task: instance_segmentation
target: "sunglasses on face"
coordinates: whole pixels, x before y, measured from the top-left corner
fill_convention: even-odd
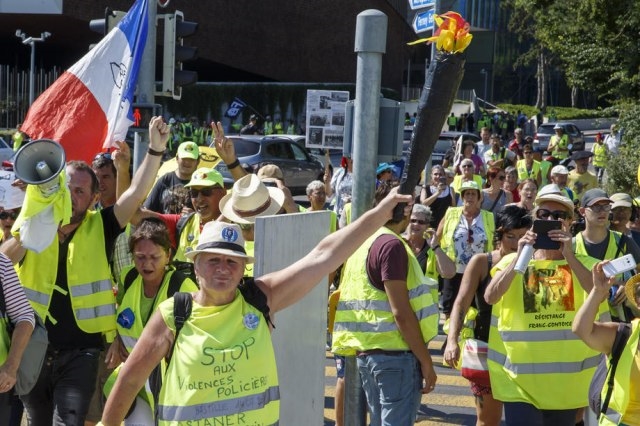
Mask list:
[[[0,213],[0,220],[5,220],[9,218],[13,220],[15,220],[17,217],[19,213],[18,212],[8,211],[3,211],[1,212]]]
[[[547,209],[539,209],[536,214],[537,219],[542,219],[546,220],[551,216],[556,220],[565,220],[569,218],[569,213],[566,212],[561,210],[551,211]]]
[[[524,151],[524,155],[529,155],[533,153],[530,151]]]
[[[410,219],[410,223],[414,224],[425,225],[427,224],[427,222],[426,220],[416,219]]]
[[[465,164],[467,165],[462,165],[461,168],[470,168],[474,166],[471,165]]]
[[[586,208],[596,213],[600,213],[609,212],[611,209],[611,205],[609,204],[606,204],[602,205],[594,205]]]
[[[197,198],[200,193],[203,197],[208,197],[212,195],[213,193],[218,187],[214,186],[215,187],[211,187],[200,189],[189,188],[190,196],[192,198]]]
[[[496,178],[502,181],[504,181],[506,179],[505,175],[499,175],[501,176],[497,176]]]

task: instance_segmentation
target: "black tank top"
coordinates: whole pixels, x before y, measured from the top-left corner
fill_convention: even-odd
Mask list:
[[[475,294],[475,304],[478,311],[478,314],[475,321],[474,333],[476,338],[488,343],[491,315],[492,306],[485,301],[484,296],[485,291],[488,285],[491,280],[490,271],[492,267],[492,253],[487,253],[488,272],[481,282]]]

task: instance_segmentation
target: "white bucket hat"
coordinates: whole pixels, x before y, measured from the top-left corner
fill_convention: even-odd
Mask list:
[[[254,258],[246,254],[242,233],[238,225],[224,222],[212,221],[205,224],[200,235],[196,249],[185,253],[185,256],[190,259],[194,259],[197,254],[205,252],[208,253],[216,253],[231,256],[240,257],[246,259],[247,263],[253,263]]]
[[[256,217],[263,216],[273,215],[280,211],[284,202],[285,196],[284,192],[280,189],[276,187],[268,187],[254,174],[250,174],[241,178],[235,182],[231,193],[224,196],[221,200],[219,204],[220,211],[225,217],[234,222],[244,224],[250,224],[255,222]]]

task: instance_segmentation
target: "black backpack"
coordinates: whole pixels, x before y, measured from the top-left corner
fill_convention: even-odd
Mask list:
[[[629,324],[625,323],[619,323],[611,353],[609,368],[607,368],[607,357],[602,353],[601,358],[590,384],[589,389],[589,406],[596,415],[600,416],[600,414],[606,412],[613,390],[615,373],[617,368],[617,364],[629,338],[631,330]],[[607,392],[604,401],[600,398],[606,380],[607,384]]]

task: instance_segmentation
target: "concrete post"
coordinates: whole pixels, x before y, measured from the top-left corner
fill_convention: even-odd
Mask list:
[[[355,43],[355,51],[357,55],[356,93],[354,105],[354,134],[353,165],[354,181],[352,191],[352,220],[356,219],[371,207],[375,190],[375,172],[377,165],[378,139],[382,56],[386,51],[386,42],[388,17],[380,11],[371,9],[361,12],[357,17]],[[366,406],[356,363],[355,357],[346,357],[344,424],[352,426],[366,426]]]
[[[145,48],[142,56],[138,82],[138,86],[137,103],[155,104],[155,69],[157,18],[157,2],[154,0],[148,0],[148,33]],[[133,167],[134,173],[143,160],[149,145],[149,140],[148,131],[137,132],[134,140]]]

